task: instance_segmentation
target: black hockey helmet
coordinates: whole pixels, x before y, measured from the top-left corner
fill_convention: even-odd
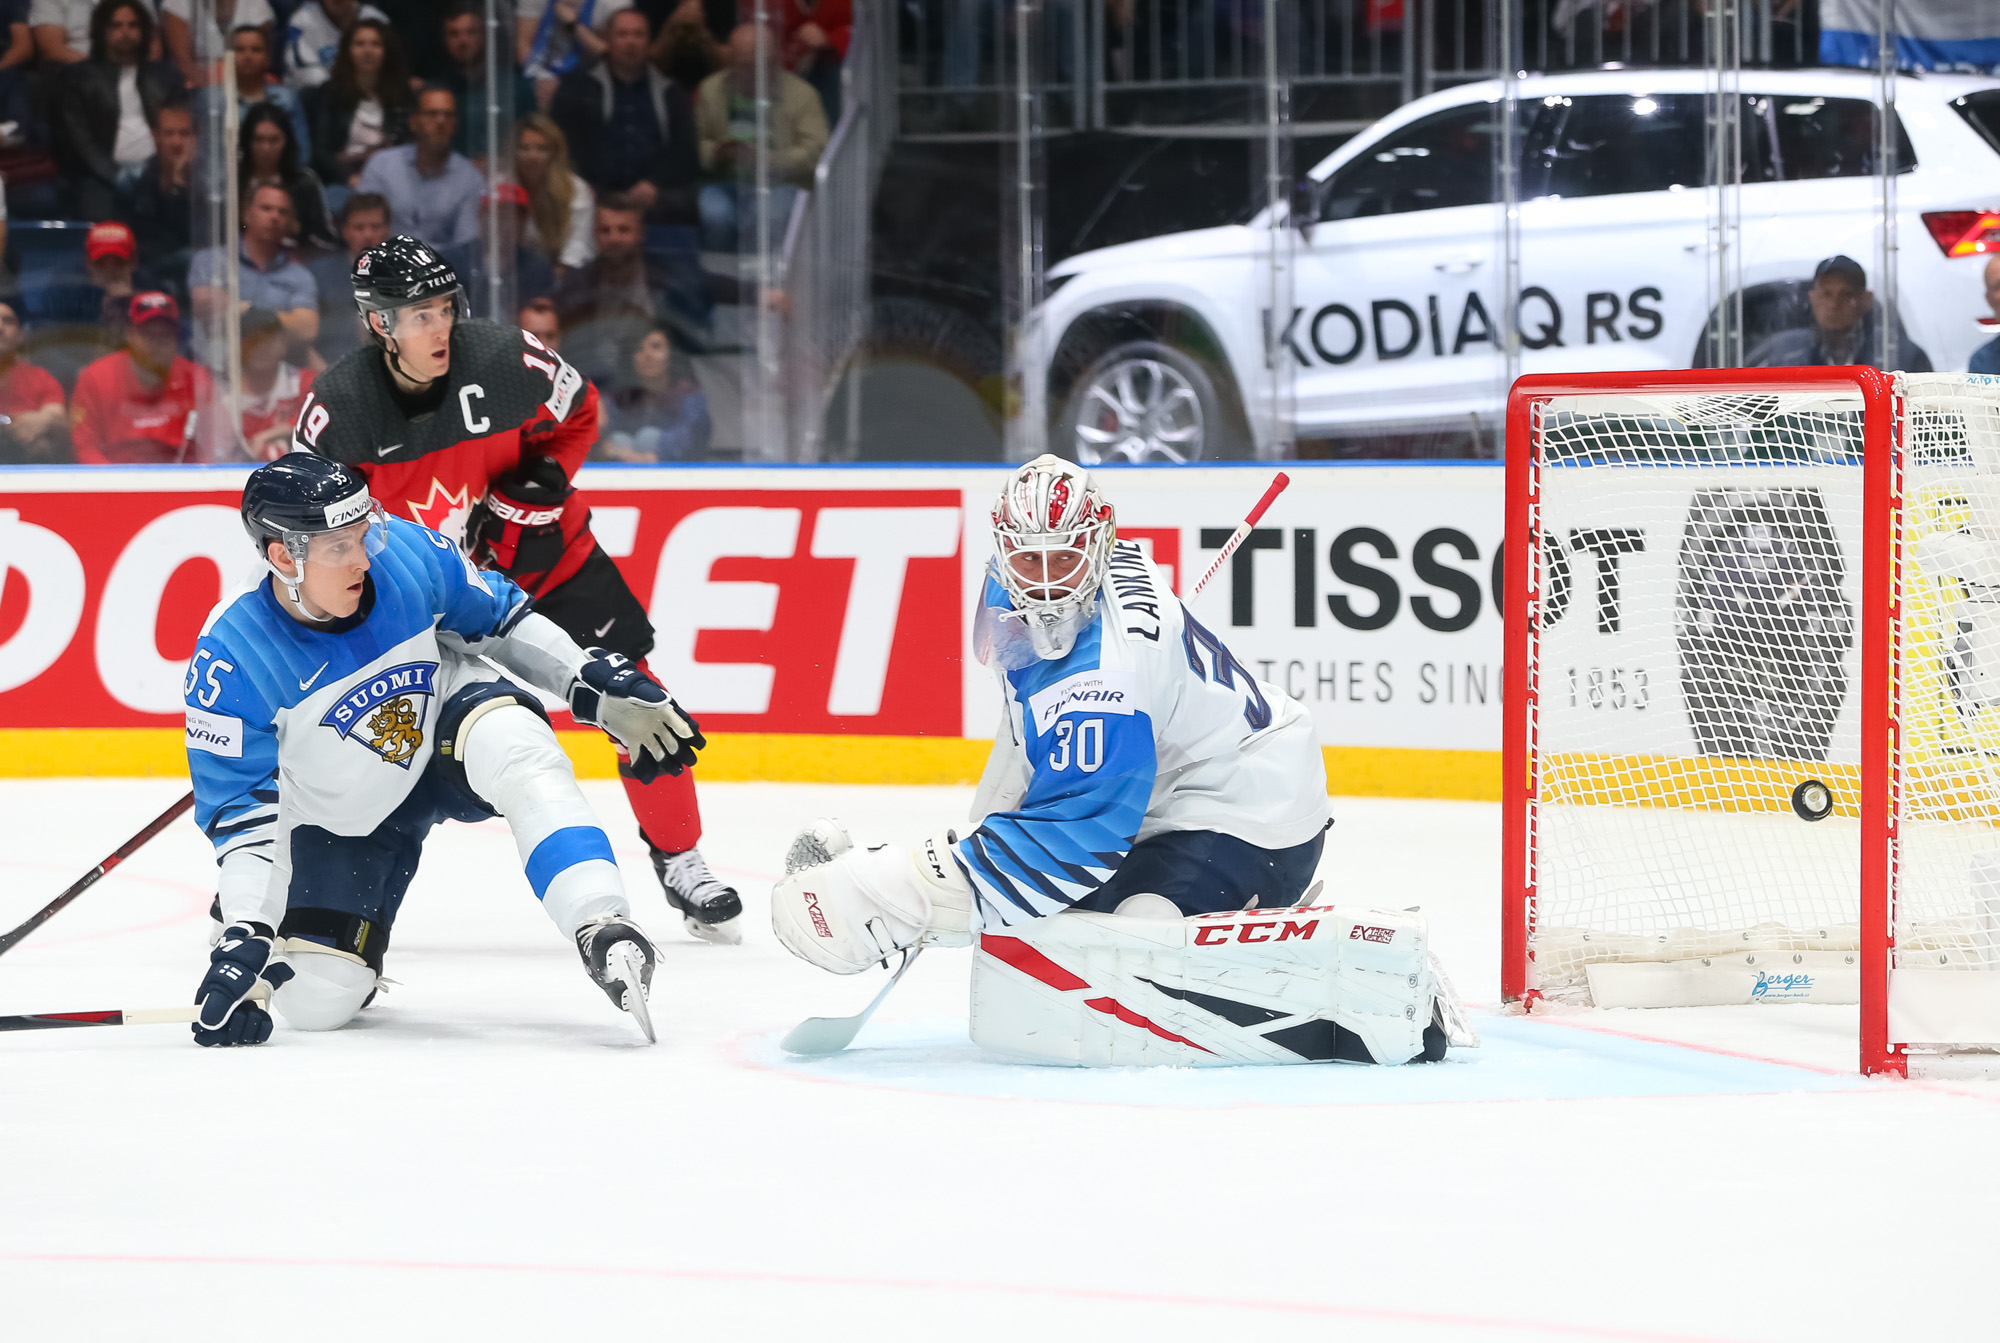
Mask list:
[[[366,479],[349,466],[308,452],[291,452],[253,471],[246,483],[239,508],[244,528],[262,555],[269,541],[281,541],[300,565],[306,561],[312,538],[368,519],[379,524],[370,528],[370,550],[379,549],[381,511],[369,493]]]
[[[441,296],[453,297],[456,317],[462,320],[470,315],[467,297],[454,268],[430,245],[407,235],[398,235],[364,251],[355,261],[350,277],[357,306],[373,340],[382,345],[382,338],[366,320],[369,313],[383,313],[386,325],[393,329],[393,311]]]

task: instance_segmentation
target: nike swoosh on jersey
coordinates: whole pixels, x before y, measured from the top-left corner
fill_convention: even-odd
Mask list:
[[[600,638],[604,637],[609,630],[617,622],[615,617],[603,626],[594,631],[594,637]]]
[[[311,677],[301,680],[299,686],[301,691],[309,690],[312,685],[326,669],[330,663],[323,663],[321,667],[314,672]]]
[[[377,457],[385,457],[396,451],[400,450],[404,445],[402,442],[377,448]]]

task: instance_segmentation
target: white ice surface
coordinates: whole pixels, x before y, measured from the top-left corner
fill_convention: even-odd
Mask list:
[[[499,824],[438,830],[396,929],[387,972],[402,983],[344,1032],[279,1035],[262,1050],[197,1050],[180,1026],[0,1034],[0,1339],[43,1340],[949,1340],[1967,1339],[2000,1336],[1993,1268],[2000,1245],[2000,1087],[1984,1082],[1866,1082],[1853,1075],[1853,1010],[1799,1006],[1479,1019],[1488,1046],[1431,1068],[1307,1067],[1169,1072],[1032,1069],[984,1063],[965,1038],[966,952],[929,952],[846,1056],[810,1064],[786,1060],[774,1041],[802,1016],[859,1010],[880,974],[840,981],[790,959],[769,936],[765,895],[793,827],[830,811],[877,838],[913,838],[963,813],[962,790],[711,784],[703,789],[709,859],[747,898],[745,946],[697,945],[667,916],[615,785],[587,785],[618,844],[638,910],[663,944],[651,1050],[593,986],[532,899]],[[203,966],[211,868],[207,845],[184,820],[0,962],[0,1014],[186,1002]],[[1441,953],[1470,1000],[1497,994],[1497,810],[1472,804],[1336,800],[1328,897],[1426,909]],[[0,782],[0,926],[13,926],[173,798],[172,781]]]

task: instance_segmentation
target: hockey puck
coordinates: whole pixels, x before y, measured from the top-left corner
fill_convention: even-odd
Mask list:
[[[1833,794],[1827,785],[1817,779],[1808,779],[1799,783],[1791,794],[1791,805],[1796,814],[1805,821],[1816,822],[1824,819],[1831,814],[1834,804]]]

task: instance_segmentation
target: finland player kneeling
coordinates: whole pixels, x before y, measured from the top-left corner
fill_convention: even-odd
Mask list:
[[[594,980],[652,1036],[646,1001],[655,951],[633,922],[610,845],[580,790],[535,694],[491,670],[482,657],[569,701],[577,720],[611,732],[649,774],[690,765],[704,739],[663,690],[623,657],[577,647],[504,575],[476,570],[443,535],[384,515],[359,474],[336,462],[297,452],[254,471],[244,489],[241,518],[271,573],[212,615],[190,664],[185,685],[188,754],[199,822],[217,849],[222,934],[198,991],[194,1038],[203,1045],[261,1044],[273,1029],[262,996],[296,1029],[332,1030],[351,1020],[376,992],[391,931],[429,830],[442,820],[506,819],[534,890],[558,928],[574,939]]]
[[[976,943],[971,1020],[973,1039],[994,1053],[1043,1062],[1221,1064],[1339,1059],[1390,1064],[1442,1058],[1447,1045],[1477,1043],[1415,912],[1298,904],[1312,881],[1330,820],[1323,759],[1306,709],[1250,673],[1183,607],[1137,543],[1116,541],[1114,512],[1084,469],[1047,455],[1019,468],[992,511],[997,555],[988,570],[975,639],[980,656],[999,676],[1008,711],[973,806],[974,830],[962,839],[947,830],[916,847],[856,848],[840,823],[820,820],[796,838],[772,900],[775,932],[795,954],[835,973],[856,973],[902,949]]]

